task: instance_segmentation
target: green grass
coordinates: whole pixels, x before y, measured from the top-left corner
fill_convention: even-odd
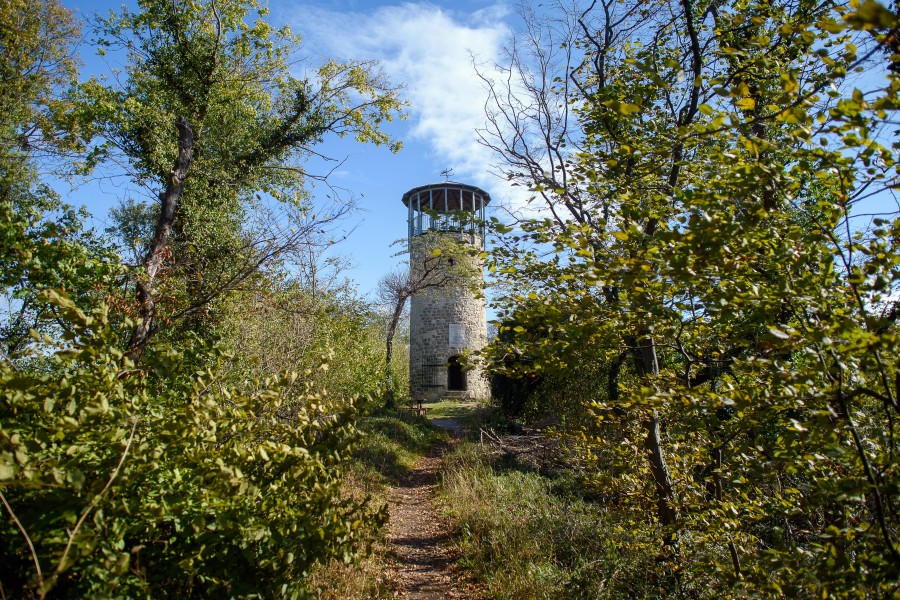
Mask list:
[[[357,463],[382,477],[385,483],[398,483],[411,472],[418,457],[437,444],[445,442],[448,438],[446,431],[431,424],[428,420],[405,411],[383,410],[361,419],[358,425],[362,433],[360,440],[353,452],[353,456]]]
[[[654,558],[659,546],[654,539],[640,536],[640,532],[602,505],[587,501],[568,491],[560,494],[561,482],[533,470],[520,470],[505,457],[489,455],[478,443],[461,443],[446,457],[440,498],[446,514],[456,524],[456,542],[462,553],[462,565],[484,581],[490,598],[525,600],[577,598],[639,598],[666,597],[660,590],[660,569]]]
[[[485,421],[487,412],[488,414],[494,411],[482,402],[474,401],[464,401],[447,399],[436,402],[430,402],[423,405],[428,408],[428,419],[452,419],[456,420],[468,428],[472,428]]]

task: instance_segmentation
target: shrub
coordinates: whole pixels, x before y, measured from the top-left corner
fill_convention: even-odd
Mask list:
[[[0,490],[8,518],[0,526],[0,561],[5,566],[2,584],[8,596],[69,597],[209,597],[254,595],[293,597],[303,596],[306,571],[315,561],[353,560],[364,541],[366,522],[383,523],[384,510],[372,511],[367,500],[341,495],[342,471],[355,435],[353,402],[349,398],[333,397],[294,374],[261,382],[257,393],[243,394],[225,385],[216,352],[207,346],[157,348],[136,371],[116,347],[116,334],[103,307],[85,315],[62,293],[45,294],[66,324],[66,340],[55,346],[49,338],[37,339],[26,352],[45,358],[46,368],[39,371],[18,370],[12,362],[0,363]]]

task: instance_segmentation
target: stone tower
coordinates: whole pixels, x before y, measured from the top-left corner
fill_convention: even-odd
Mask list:
[[[490,393],[489,383],[481,368],[463,368],[465,352],[479,350],[487,343],[485,300],[479,293],[484,284],[482,264],[476,255],[484,247],[484,211],[490,200],[489,194],[478,187],[449,181],[414,188],[403,195],[402,200],[408,211],[408,232],[411,279],[431,282],[412,296],[410,318],[410,393],[413,400],[431,401],[446,397],[465,399],[487,398]],[[440,245],[457,252],[439,252]],[[458,261],[466,261],[463,268]]]

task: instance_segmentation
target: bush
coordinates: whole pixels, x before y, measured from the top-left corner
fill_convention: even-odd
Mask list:
[[[158,348],[137,371],[115,346],[117,337],[104,307],[87,315],[62,293],[45,294],[64,320],[68,333],[59,347],[46,338],[37,340],[26,350],[46,363],[41,371],[18,370],[12,362],[0,363],[0,489],[9,518],[0,525],[0,561],[4,565],[3,588],[11,596],[96,597],[228,597],[252,595],[298,597],[304,594],[304,578],[311,564],[336,558],[349,562],[360,552],[368,523],[384,523],[384,510],[372,511],[367,500],[350,498],[340,492],[343,469],[355,436],[353,401],[343,397],[332,398],[295,374],[260,382],[258,392],[245,395],[225,385],[216,352],[200,343],[191,348]]]

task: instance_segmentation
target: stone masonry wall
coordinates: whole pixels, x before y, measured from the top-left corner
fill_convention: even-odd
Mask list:
[[[461,282],[456,278],[438,287],[432,287],[414,295],[411,300],[410,323],[410,391],[412,399],[431,401],[447,396],[448,372],[447,364],[450,357],[481,349],[487,344],[486,312],[484,299],[476,297],[469,285]],[[451,392],[452,397],[472,399],[488,398],[490,394],[489,382],[483,371],[477,364],[473,364],[471,369],[465,371],[466,387],[465,392]],[[410,259],[413,278],[422,272],[424,262],[430,256],[431,248],[426,246],[412,251]],[[464,330],[464,345],[450,346],[450,324],[460,325]],[[479,263],[470,276],[483,287],[483,273]],[[453,270],[445,261],[443,266],[455,274],[458,270]],[[454,260],[462,260],[458,255]]]

